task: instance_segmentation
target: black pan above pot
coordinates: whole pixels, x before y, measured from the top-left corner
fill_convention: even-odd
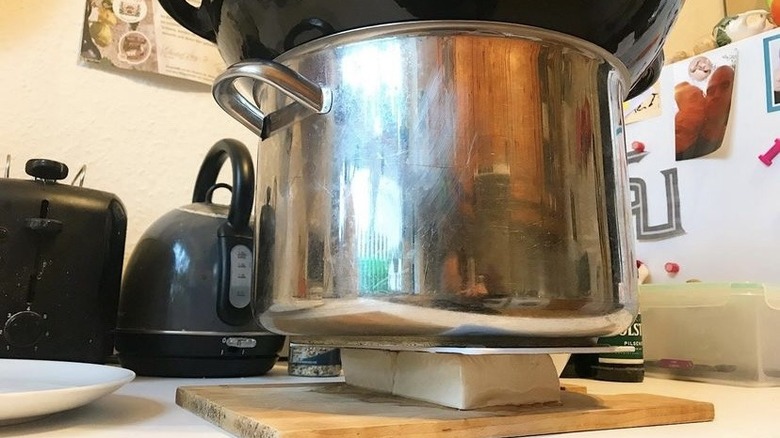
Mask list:
[[[197,35],[217,43],[223,58],[229,64],[248,59],[273,59],[283,52],[308,41],[340,31],[386,23],[426,20],[481,20],[523,24],[561,32],[592,42],[613,53],[624,63],[631,73],[632,88],[629,97],[644,91],[657,79],[663,64],[662,46],[684,0],[371,0],[202,0],[200,8],[195,8],[183,0],[160,0],[160,4],[178,22]]]

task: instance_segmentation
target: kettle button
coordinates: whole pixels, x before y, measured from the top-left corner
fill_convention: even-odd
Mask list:
[[[249,247],[240,244],[233,247],[230,251],[230,276],[229,293],[228,297],[231,305],[238,309],[246,308],[250,304],[251,296],[252,264],[252,253]]]
[[[257,340],[252,338],[238,337],[227,337],[224,342],[227,346],[232,347],[244,349],[253,348],[257,345]]]

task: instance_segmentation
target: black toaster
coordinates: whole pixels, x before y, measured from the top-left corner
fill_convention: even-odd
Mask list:
[[[56,182],[67,177],[68,167],[56,161],[38,159],[27,161],[25,171],[35,179],[0,178],[0,358],[21,358],[104,363],[112,356],[127,223],[126,212],[120,200],[114,194]]]

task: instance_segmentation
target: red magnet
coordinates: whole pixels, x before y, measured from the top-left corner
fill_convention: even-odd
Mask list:
[[[671,262],[667,262],[664,266],[665,271],[670,274],[675,274],[679,272],[680,271],[680,267],[677,263]]]
[[[763,154],[758,156],[759,160],[767,166],[771,166],[773,160],[780,152],[780,138],[776,138],[774,144],[767,152]]]
[[[633,141],[631,145],[633,150],[638,153],[641,153],[645,151],[645,144],[641,142],[637,141]]]

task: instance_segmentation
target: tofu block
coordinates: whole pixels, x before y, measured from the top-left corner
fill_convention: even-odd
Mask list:
[[[341,349],[341,356],[342,368],[346,383],[355,386],[384,393],[392,393],[395,369],[398,353],[393,351],[361,349]]]
[[[560,402],[560,385],[555,365],[548,354],[521,355],[466,355],[462,354],[350,349],[342,352],[342,364],[347,384],[463,410],[504,405],[522,405]]]
[[[560,378],[560,376],[567,363],[570,358],[571,354],[569,353],[551,353],[550,356],[553,362],[556,369],[557,374]]]

